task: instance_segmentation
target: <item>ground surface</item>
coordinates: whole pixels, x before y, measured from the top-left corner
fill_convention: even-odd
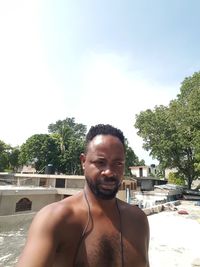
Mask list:
[[[149,254],[151,267],[200,267],[200,206],[194,206],[195,202],[188,202],[184,201],[181,205],[177,206],[178,210],[186,210],[189,215],[182,215],[178,214],[178,211],[166,211],[153,215],[148,216],[150,227],[151,236],[150,241],[150,247]],[[24,245],[28,228],[30,221],[22,222],[22,225],[15,226],[11,229],[6,229],[4,226],[3,232],[0,228],[0,267],[14,267],[18,256]]]
[[[177,206],[178,210],[183,210],[188,212],[188,215],[182,215],[178,214],[178,211],[167,211],[163,212],[153,215],[148,216],[150,227],[151,234],[150,243],[150,250],[149,252],[151,267],[188,267],[193,266],[195,267],[200,266],[200,206],[195,206],[195,202],[190,202],[182,201],[181,205]]]

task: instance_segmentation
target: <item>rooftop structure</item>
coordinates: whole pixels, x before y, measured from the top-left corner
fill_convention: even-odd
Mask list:
[[[84,188],[85,182],[85,176],[65,175],[39,174],[27,174],[15,173],[11,174],[7,173],[0,173],[0,178],[1,184],[5,184],[0,186],[0,193],[1,197],[0,202],[0,215],[7,215],[25,212],[29,211],[30,212],[37,211],[44,206],[56,201],[58,201],[64,198],[75,194],[79,192]],[[121,185],[117,197],[125,201],[127,200],[127,194],[131,195],[134,190],[136,190],[136,180],[124,180]],[[9,181],[10,185],[7,185]]]
[[[143,178],[141,177],[147,178],[153,176],[155,176],[157,172],[157,166],[156,168],[155,164],[153,164],[149,166],[145,165],[147,166],[133,166],[129,167],[133,176],[135,176],[137,178]]]

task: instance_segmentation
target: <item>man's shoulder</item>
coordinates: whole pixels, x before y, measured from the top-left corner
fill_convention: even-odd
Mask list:
[[[79,200],[79,196],[72,196],[64,199],[50,204],[44,207],[36,214],[35,219],[40,221],[44,221],[48,224],[49,221],[53,227],[54,224],[55,225],[57,225],[63,222],[63,220],[66,224],[69,220],[72,220],[74,216],[73,216],[76,211],[75,212],[75,207],[79,208],[78,207]]]
[[[121,207],[124,214],[129,217],[133,217],[139,219],[146,220],[147,217],[143,210],[138,207],[139,206],[133,205],[132,205],[123,201],[119,201],[121,202]]]
[[[139,234],[140,232],[141,236],[143,236],[149,240],[149,225],[148,221],[147,216],[142,209],[135,205],[131,205],[127,203],[122,201],[121,204],[121,206],[122,216],[125,227],[130,235],[131,235],[132,231],[132,229],[136,229]],[[129,226],[131,225],[132,227]]]

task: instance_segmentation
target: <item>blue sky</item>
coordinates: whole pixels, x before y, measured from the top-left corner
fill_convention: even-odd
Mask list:
[[[73,0],[68,1],[36,0],[30,1],[0,0],[0,88],[1,92],[0,119],[0,140],[13,145],[21,145],[27,138],[36,133],[46,133],[49,124],[67,117],[75,117],[77,122],[90,126],[97,123],[109,123],[122,129],[139,158],[144,158],[147,164],[154,162],[142,148],[142,140],[138,137],[134,128],[135,115],[141,111],[162,104],[167,105],[170,100],[174,99],[179,91],[180,85],[185,77],[200,69],[200,18],[199,14],[200,4],[199,0],[167,0],[137,0],[122,1],[112,0]]]

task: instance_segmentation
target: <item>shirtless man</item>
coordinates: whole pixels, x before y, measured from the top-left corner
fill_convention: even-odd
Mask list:
[[[137,206],[132,206],[120,200],[115,197],[121,182],[124,171],[125,159],[125,149],[123,132],[109,125],[96,125],[90,129],[86,137],[86,144],[85,153],[81,155],[81,161],[86,181],[84,189],[82,192],[47,206],[40,210],[35,217],[30,228],[26,244],[17,264],[18,267],[149,267],[148,253],[149,235],[149,228],[146,216]]]

